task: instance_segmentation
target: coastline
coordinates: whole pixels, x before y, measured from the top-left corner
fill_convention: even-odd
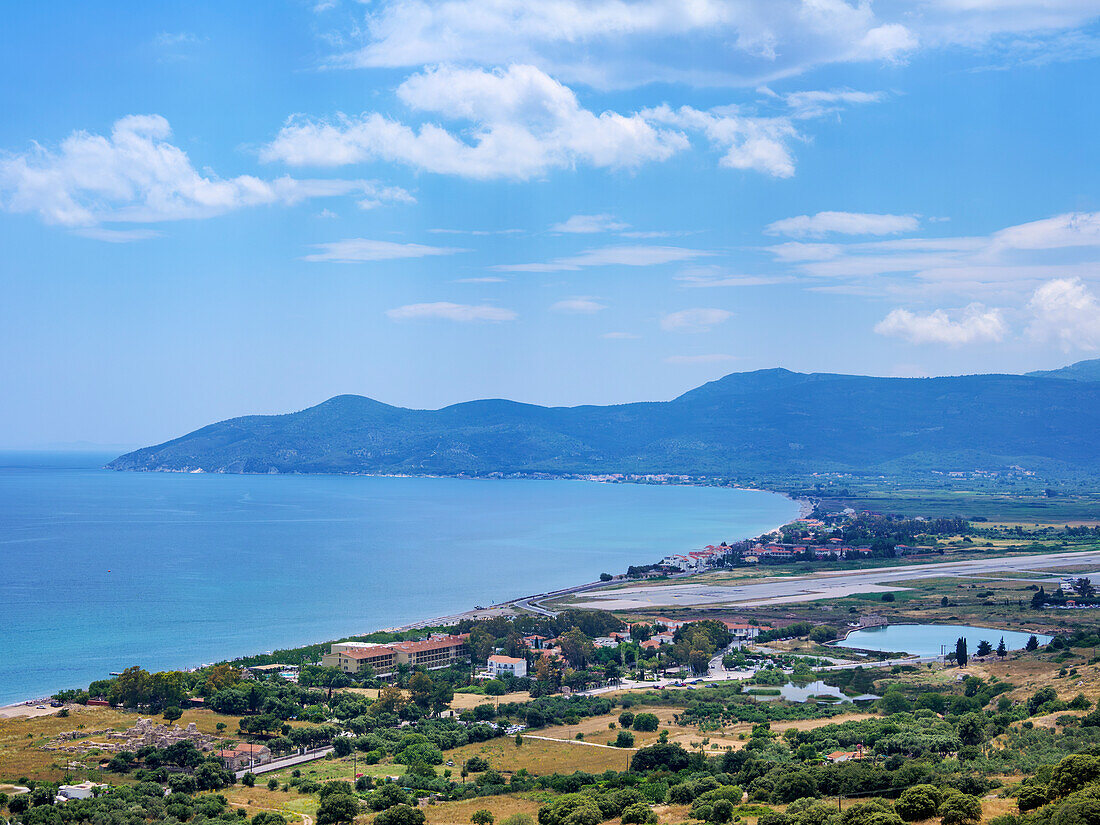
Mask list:
[[[452,625],[463,619],[473,619],[529,613],[537,615],[550,615],[548,611],[534,604],[539,600],[566,595],[606,585],[607,582],[595,581],[571,585],[550,591],[532,592],[481,608],[475,607],[453,614],[423,618],[401,625],[362,631],[359,635],[380,632],[404,632],[439,626]],[[701,486],[769,493],[780,496],[798,505],[799,510],[796,516],[750,538],[754,538],[774,532],[808,514],[815,504],[808,499],[797,499],[784,492],[726,485],[663,481],[658,483],[648,482],[657,486]],[[0,719],[54,714],[58,709],[49,707],[51,697],[36,697],[0,705]],[[318,474],[323,475],[348,475],[390,478],[456,478],[472,480],[496,480],[501,477],[472,476],[406,475],[342,474]],[[571,476],[559,476],[539,480],[580,480],[601,483],[647,484],[645,481],[625,480],[614,481]],[[176,669],[190,671],[205,667],[205,663]],[[705,571],[680,574],[684,579],[699,575]],[[241,658],[256,654],[250,651],[234,658]],[[47,708],[36,713],[39,704],[45,704]],[[307,644],[323,643],[324,640]]]

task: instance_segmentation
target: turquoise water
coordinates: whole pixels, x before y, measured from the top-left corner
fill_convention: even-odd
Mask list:
[[[1007,630],[957,625],[936,625],[900,624],[855,631],[849,634],[845,640],[837,642],[837,646],[888,652],[905,652],[913,655],[928,656],[939,656],[943,652],[954,652],[957,639],[965,635],[969,654],[973,656],[981,639],[989,641],[995,650],[1002,636],[1008,650],[1018,650],[1024,647],[1031,633]],[[1045,644],[1050,641],[1051,637],[1035,633],[1040,643]]]
[[[43,695],[63,687],[79,686],[135,663],[153,669],[186,667],[230,657],[338,638],[579,583],[706,544],[755,536],[797,516],[797,504],[776,494],[716,488],[602,484],[574,481],[473,480],[336,476],[258,476],[122,473],[96,469],[108,456],[0,456],[0,703]]]

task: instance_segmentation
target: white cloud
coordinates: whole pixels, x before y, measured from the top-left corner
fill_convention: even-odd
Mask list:
[[[993,247],[998,249],[1043,250],[1078,247],[1100,246],[1100,212],[1092,213],[1068,213],[1007,228],[992,235]]]
[[[735,356],[715,353],[716,354],[684,355],[670,356],[663,359],[664,363],[676,365],[700,365],[727,362],[737,360]]]
[[[429,4],[423,0],[393,0],[375,6],[367,16],[367,45],[341,59],[342,64],[363,67],[398,67],[440,62],[472,62],[486,66],[528,61],[547,66],[564,77],[597,86],[632,86],[659,80],[719,84],[751,82],[786,76],[821,63],[897,59],[916,46],[916,39],[902,24],[878,21],[868,4],[825,0],[810,4],[796,0],[746,0],[737,3],[712,0],[446,0]]]
[[[770,285],[789,282],[793,279],[788,276],[753,276],[736,273],[720,266],[693,266],[682,270],[675,278],[682,286],[692,288],[727,287],[736,287]]]
[[[550,231],[571,234],[590,234],[612,232],[628,229],[629,225],[608,214],[598,214],[596,215],[574,215],[565,221],[551,226]]]
[[[1030,336],[1042,341],[1054,340],[1067,352],[1073,349],[1094,351],[1100,348],[1100,300],[1078,279],[1055,279],[1041,285],[1031,297],[1028,306],[1034,317],[1028,329]]]
[[[350,263],[449,255],[469,251],[461,248],[437,247],[413,243],[402,243],[356,238],[313,245],[321,251],[302,257],[305,261],[320,262]]]
[[[164,233],[149,229],[140,229],[118,230],[95,226],[78,228],[73,230],[74,234],[91,239],[113,243],[125,243],[162,237]]]
[[[607,308],[605,304],[601,304],[595,299],[590,297],[580,296],[556,302],[550,307],[551,311],[572,314],[595,314],[602,310]]]
[[[796,272],[809,277],[837,280],[841,283],[818,289],[880,295],[955,294],[971,300],[980,297],[989,301],[1013,297],[1022,301],[1040,285],[1050,280],[1079,278],[1086,282],[1100,278],[1100,212],[1063,214],[1010,227],[982,236],[966,236],[823,243],[785,242],[767,248],[779,263],[790,265]]]
[[[559,258],[543,263],[511,264],[492,266],[492,270],[519,272],[544,272],[573,271],[592,266],[650,266],[688,260],[713,254],[707,251],[667,246],[614,246],[587,250],[576,255]]]
[[[713,326],[720,324],[732,317],[732,313],[725,310],[714,308],[693,308],[665,314],[661,319],[660,325],[663,330],[671,332],[692,333],[701,333],[709,331]]]
[[[280,161],[293,165],[336,166],[377,160],[403,163],[420,170],[477,179],[506,178],[524,180],[543,175],[553,169],[586,165],[598,168],[631,169],[648,162],[665,160],[689,145],[686,137],[673,130],[653,128],[640,114],[624,115],[609,111],[597,114],[581,106],[574,92],[532,65],[513,65],[504,70],[488,71],[441,66],[413,75],[398,86],[397,95],[412,110],[472,124],[470,142],[432,122],[414,128],[374,112],[354,118],[341,115],[332,121],[291,118],[259,156],[266,161]]]
[[[449,234],[458,235],[481,236],[510,235],[521,234],[525,231],[520,229],[484,230],[470,230],[439,228],[427,229],[428,233],[439,234]]]
[[[611,340],[629,340],[638,339],[642,337],[634,333],[619,331],[611,331],[604,334],[600,337]]]
[[[920,221],[912,215],[899,215],[824,211],[811,215],[803,215],[776,221],[764,228],[767,234],[801,237],[820,237],[831,233],[851,235],[886,235],[917,231]]]
[[[441,319],[459,322],[475,322],[479,321],[498,322],[515,320],[518,316],[513,310],[489,305],[469,305],[446,302],[434,302],[407,305],[387,310],[386,315],[393,320],[400,321],[427,319]]]
[[[881,335],[901,338],[915,344],[936,343],[956,346],[975,343],[1001,341],[1007,330],[1000,310],[987,308],[975,303],[967,307],[957,319],[953,319],[944,309],[937,309],[925,315],[919,315],[904,309],[894,309],[874,327],[874,331]]]
[[[364,44],[334,61],[343,66],[403,68],[441,62],[499,65],[520,62],[538,64],[566,80],[598,87],[632,87],[657,82],[709,85],[755,84],[793,76],[818,66],[866,61],[898,62],[918,50],[958,46],[1021,56],[1035,63],[1052,53],[1095,54],[1095,36],[1071,31],[1096,19],[1099,10],[1091,0],[929,0],[923,3],[877,4],[848,0],[505,0],[373,0],[355,34]]]
[[[345,195],[361,195],[360,206],[413,201],[406,191],[363,180],[302,180],[284,176],[270,181],[247,175],[226,179],[196,171],[186,153],[168,141],[171,131],[168,121],[159,115],[132,115],[116,120],[109,136],[74,131],[55,151],[36,145],[28,152],[0,155],[0,206],[11,212],[36,214],[46,223],[70,227],[94,227],[103,222],[145,223],[210,217],[250,206],[277,204],[288,205],[312,198]]]
[[[516,64],[490,71],[445,65],[431,67],[407,78],[397,89],[397,97],[417,116],[455,122],[453,128],[428,119],[414,126],[373,111],[353,118],[342,114],[328,120],[294,116],[260,152],[261,161],[281,161],[296,166],[338,166],[376,161],[402,163],[419,170],[469,178],[526,180],[543,176],[552,170],[587,166],[604,169],[635,169],[648,163],[665,161],[691,146],[688,133],[697,135],[720,153],[720,167],[754,171],[779,177],[791,177],[796,169],[791,144],[805,139],[794,124],[851,105],[881,100],[879,94],[849,91],[806,92],[800,97],[788,95],[780,114],[765,117],[739,106],[720,106],[706,111],[687,106],[676,108],[663,104],[625,115],[610,110],[597,113],[583,107],[573,91],[536,66]],[[557,232],[618,231],[628,226],[610,215],[579,215],[552,228]]]
[[[794,159],[789,144],[800,136],[789,118],[744,116],[738,113],[736,107],[721,107],[705,112],[686,105],[674,110],[666,104],[643,111],[644,117],[651,122],[702,133],[714,148],[724,152],[718,165],[728,168],[756,171],[782,178],[791,177],[795,172]]]
[[[887,96],[882,92],[870,92],[847,89],[834,89],[832,90],[807,90],[785,94],[782,99],[791,110],[792,116],[798,119],[817,118],[840,111],[847,107],[882,102]]]

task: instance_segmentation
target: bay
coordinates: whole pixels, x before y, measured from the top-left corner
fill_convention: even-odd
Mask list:
[[[721,488],[559,481],[296,475],[256,476],[111,472],[99,468],[110,456],[0,454],[0,704],[80,686],[136,663],[152,670],[176,668],[363,633],[593,580],[602,572],[623,572],[629,564],[652,563],[666,554],[761,534],[797,516],[798,504],[777,494]]]

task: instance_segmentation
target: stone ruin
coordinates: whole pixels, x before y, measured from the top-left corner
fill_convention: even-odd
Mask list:
[[[50,744],[45,746],[44,750],[60,750],[81,753],[94,749],[115,753],[123,751],[135,752],[144,747],[164,748],[179,742],[190,740],[199,751],[211,751],[217,746],[216,737],[201,733],[193,722],[182,728],[177,724],[171,728],[147,718],[139,718],[134,726],[124,731],[90,731],[78,730],[62,732]],[[85,738],[105,734],[107,741],[89,740]],[[73,742],[73,745],[63,745],[64,742]]]

